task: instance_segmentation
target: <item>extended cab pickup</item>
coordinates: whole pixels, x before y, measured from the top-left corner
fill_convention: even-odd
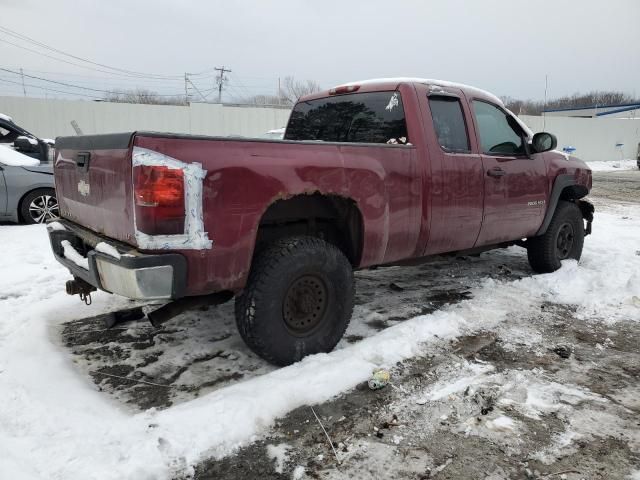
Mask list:
[[[137,299],[167,300],[169,316],[203,298],[215,304],[235,296],[238,331],[252,350],[275,364],[288,364],[312,353],[331,351],[343,335],[352,314],[354,291],[353,269],[415,261],[434,255],[455,252],[476,252],[515,244],[526,248],[532,269],[541,273],[558,269],[562,259],[580,259],[585,234],[590,232],[594,207],[583,199],[592,188],[591,172],[584,162],[554,150],[556,138],[547,132],[534,135],[495,96],[473,87],[426,79],[382,79],[348,84],[301,98],[293,109],[283,140],[256,140],[142,132],[58,138],[54,174],[62,219],[48,227],[54,255],[75,276],[66,289],[86,299],[95,288]]]

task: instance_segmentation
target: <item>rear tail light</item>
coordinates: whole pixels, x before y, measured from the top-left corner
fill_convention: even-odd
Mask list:
[[[184,179],[183,170],[175,169],[164,166],[152,166],[142,165],[134,167],[134,191],[136,215],[136,226],[138,231],[152,235],[165,234],[184,234],[185,214]]]

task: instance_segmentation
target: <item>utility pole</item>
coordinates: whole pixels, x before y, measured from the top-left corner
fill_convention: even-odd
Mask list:
[[[278,92],[277,90],[278,105],[281,105],[281,86],[280,77],[278,77]]]
[[[207,102],[207,99],[202,93],[190,79],[190,78],[187,77],[187,82],[192,85],[191,86],[200,96],[204,102]],[[190,74],[185,74],[188,75]]]
[[[221,72],[217,78],[218,88],[218,103],[222,103],[221,96],[224,82],[228,79],[224,76],[225,72],[229,72],[230,73],[233,71],[225,68],[225,66],[220,67],[222,68],[215,67],[214,70]]]
[[[20,67],[20,72],[22,80],[23,92],[25,98],[26,96],[26,90],[25,86],[24,77],[23,69],[21,68]]]
[[[545,83],[544,98],[543,119],[543,132],[546,126],[546,113],[547,103],[548,83],[548,74],[545,74]]]
[[[185,90],[185,105],[189,106],[187,105],[189,104],[188,97],[188,81],[189,83],[188,74],[186,73],[184,74]]]

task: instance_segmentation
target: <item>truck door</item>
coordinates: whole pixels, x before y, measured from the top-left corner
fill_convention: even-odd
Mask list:
[[[473,247],[480,231],[483,211],[483,194],[484,184],[482,159],[478,152],[475,140],[470,134],[470,113],[459,89],[438,87],[438,89],[429,91],[426,98],[425,131],[429,151],[431,203],[430,233],[424,255],[462,250]]]
[[[541,155],[527,155],[526,134],[511,115],[502,108],[484,100],[472,100],[472,105],[476,127],[478,133],[484,171],[484,216],[481,230],[476,246],[490,245],[532,236],[539,228],[543,220],[547,190],[546,166]]]

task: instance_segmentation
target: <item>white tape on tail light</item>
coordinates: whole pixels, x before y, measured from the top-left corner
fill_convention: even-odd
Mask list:
[[[139,248],[146,249],[212,249],[212,242],[204,230],[203,213],[203,181],[207,173],[199,163],[186,163],[160,153],[140,147],[134,147],[132,158],[133,167],[142,165],[149,166],[164,166],[171,169],[178,169],[183,172],[185,197],[185,220],[184,233],[167,235],[150,235],[138,230],[134,212],[135,237]]]

